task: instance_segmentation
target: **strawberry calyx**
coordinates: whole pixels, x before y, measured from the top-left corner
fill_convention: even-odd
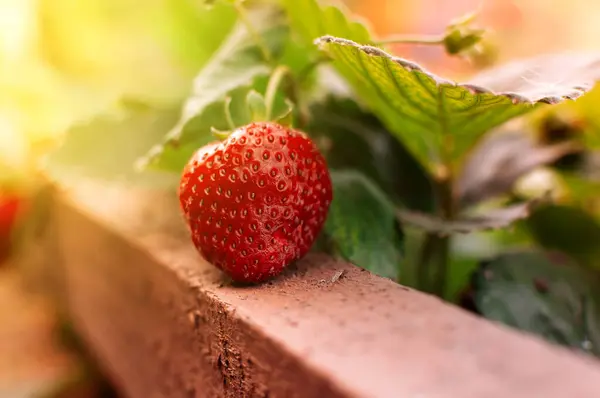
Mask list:
[[[277,91],[283,80],[286,76],[292,78],[288,67],[284,65],[279,65],[272,73],[267,86],[266,91],[264,96],[255,90],[250,90],[246,96],[245,103],[250,119],[247,124],[257,122],[274,122],[283,126],[292,127],[293,123],[293,119],[294,103],[287,98],[284,99],[286,106],[285,111],[278,115],[273,116]],[[227,130],[221,130],[211,127],[211,134],[218,140],[222,141],[228,138],[230,134],[240,126],[235,123],[232,114],[231,109],[232,97],[226,97],[224,103],[224,113],[229,129]]]

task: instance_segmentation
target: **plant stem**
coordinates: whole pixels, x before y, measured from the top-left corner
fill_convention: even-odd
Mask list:
[[[431,277],[431,287],[432,293],[442,297],[444,296],[446,289],[449,256],[451,239],[451,235],[445,235],[441,236],[436,234],[433,238],[435,244],[434,247],[435,258],[429,263],[433,270]],[[453,180],[449,172],[446,176],[436,182],[436,196],[439,204],[440,216],[446,220],[452,220],[454,216]]]
[[[300,91],[298,82],[292,74],[290,69],[285,65],[279,65],[274,70],[270,78],[265,92],[266,114],[267,120],[272,120],[277,90],[282,84],[283,79],[287,76],[289,80],[289,84],[286,88],[286,94],[298,110],[298,115],[300,127],[301,127],[308,121],[308,112],[301,100],[300,95]]]
[[[271,76],[268,83],[265,94],[266,112],[266,116],[267,120],[271,120],[273,115],[273,111],[277,90],[281,84],[282,81],[285,76],[290,74],[290,71],[288,67],[284,65],[279,65],[281,66],[276,67]],[[294,103],[297,100],[293,98]]]
[[[233,4],[242,22],[252,37],[256,44],[258,46],[265,61],[270,64],[273,62],[273,58],[267,46],[259,32],[255,28],[253,24],[250,20],[246,9],[243,5],[243,0],[235,0]]]
[[[224,112],[227,124],[228,124],[228,128],[231,130],[235,130],[236,126],[233,120],[233,118],[231,112],[231,106],[232,98],[230,97],[226,97],[224,103]]]
[[[434,177],[434,192],[438,209],[438,214],[443,220],[452,221],[455,215],[455,202],[453,192],[453,184],[452,151],[453,143],[446,117],[446,107],[444,93],[444,89],[440,88],[438,95],[438,115],[440,123],[440,133],[444,139],[441,151],[441,166]],[[420,286],[429,292],[441,297],[445,296],[451,236],[447,235],[441,235],[435,232],[429,232],[424,243],[423,251],[431,250],[431,253],[421,253],[420,267],[426,268],[419,271],[419,275],[426,278],[419,281]]]
[[[420,251],[416,266],[416,279],[415,287],[427,293],[433,293],[431,286],[429,282],[430,278],[429,274],[430,270],[430,262],[432,261],[432,257],[436,244],[437,235],[429,233],[427,233],[424,240],[421,244]]]
[[[417,266],[417,286],[420,290],[443,297],[446,290],[446,286],[449,254],[450,250],[451,237],[447,235],[441,235],[434,232],[428,232],[422,244]],[[439,212],[441,217],[446,220],[451,220],[454,216],[454,201],[452,193],[452,179],[449,177],[435,181],[435,194],[438,204]]]
[[[397,44],[404,44],[427,45],[442,45],[444,42],[444,36],[436,35],[392,35],[381,40],[376,41],[374,45]]]

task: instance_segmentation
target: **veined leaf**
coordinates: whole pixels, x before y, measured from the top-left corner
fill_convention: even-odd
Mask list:
[[[154,147],[142,163],[146,166],[167,170],[179,171],[193,150],[213,139],[210,128],[225,130],[229,128],[225,114],[225,99],[230,96],[232,108],[231,112],[236,122],[241,124],[249,119],[245,106],[245,98],[249,90],[254,89],[259,92],[264,91],[266,78],[271,71],[271,67],[265,59],[254,37],[240,22],[207,65],[200,72],[194,81],[193,92],[184,105],[179,122],[167,135],[164,143]],[[249,12],[249,17],[257,28],[257,33],[272,55],[278,56],[283,49],[288,35],[288,29],[282,16],[271,8],[261,8]]]
[[[402,258],[401,248],[403,237],[395,219],[394,206],[380,189],[362,174],[354,171],[331,171],[334,193],[334,197],[325,226],[325,232],[333,247],[335,252],[354,264],[381,276],[392,278],[397,278]]]
[[[542,57],[504,66],[488,71],[469,82],[460,84],[434,75],[415,63],[391,55],[376,47],[360,45],[353,41],[324,35],[315,42],[332,57],[336,66],[349,81],[356,92],[430,172],[435,173],[441,165],[451,161],[457,163],[484,133],[503,122],[531,111],[542,103],[554,104],[566,99],[576,99],[592,86],[598,76],[596,62],[600,59],[597,55],[579,56],[569,55]],[[553,81],[544,80],[555,73]],[[556,85],[555,80],[564,81]]]
[[[501,255],[484,264],[474,275],[473,292],[475,309],[485,317],[518,329],[534,333],[551,342],[583,350],[598,356],[600,352],[599,295],[600,287],[599,275],[576,265],[563,255],[533,251],[520,251]]]

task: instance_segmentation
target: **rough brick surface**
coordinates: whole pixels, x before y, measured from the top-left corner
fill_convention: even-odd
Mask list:
[[[596,361],[544,343],[535,338],[492,324],[426,295],[405,288],[349,265],[320,255],[310,255],[275,281],[255,288],[233,287],[194,251],[176,209],[176,196],[82,184],[57,204],[55,218],[64,262],[69,309],[79,330],[118,384],[133,398],[154,397],[313,397],[534,398],[600,398],[600,368]]]

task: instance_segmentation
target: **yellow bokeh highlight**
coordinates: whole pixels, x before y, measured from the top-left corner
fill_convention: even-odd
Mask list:
[[[28,163],[32,168],[40,157],[61,142],[63,135],[75,123],[85,121],[94,116],[117,108],[119,100],[125,97],[136,98],[158,106],[173,104],[188,92],[190,81],[199,66],[193,63],[199,47],[193,40],[199,35],[193,30],[196,15],[191,3],[183,0],[0,0],[0,119],[7,123],[0,123],[0,129],[11,129],[10,133],[0,133],[0,186],[9,174],[23,174],[23,164],[15,161],[23,156],[9,156],[10,152],[27,152]]]

